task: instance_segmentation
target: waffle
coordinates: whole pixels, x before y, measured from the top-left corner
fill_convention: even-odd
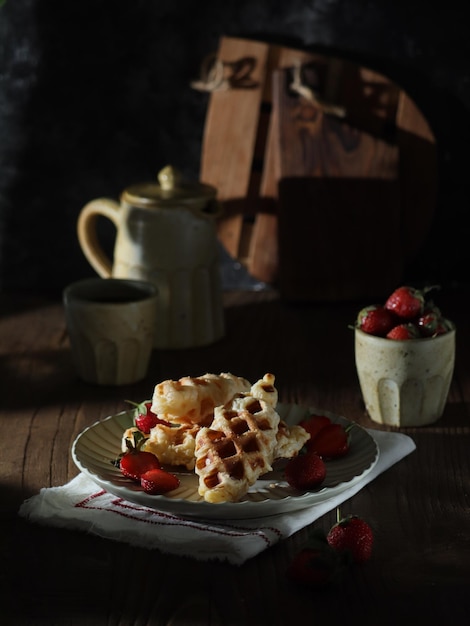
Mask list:
[[[158,425],[152,428],[149,437],[141,449],[155,454],[161,463],[176,466],[184,466],[189,470],[194,469],[195,463],[195,436],[199,426],[181,424],[170,427],[159,423]]]
[[[235,502],[240,500],[261,475],[271,470],[277,443],[277,435],[280,419],[274,407],[277,397],[274,385],[274,375],[268,374],[251,388],[250,392],[239,394],[224,406],[215,407],[213,423],[208,427],[203,427],[196,433],[195,450],[196,461],[195,471],[199,478],[199,493],[208,502]]]
[[[283,458],[288,459],[296,456],[308,439],[310,439],[310,435],[302,426],[298,425],[288,426],[282,419],[279,424],[276,440],[276,444],[274,454],[274,458],[277,459]]]
[[[183,377],[176,381],[166,380],[156,385],[154,391],[151,410],[162,418],[172,422],[195,424],[202,426],[208,426],[212,421],[215,407],[223,405],[230,401],[237,393],[249,391],[250,383],[245,379],[226,372],[219,375],[213,374],[205,374],[199,377]]]
[[[174,423],[171,427],[164,424],[158,424],[152,429],[148,435],[145,435],[136,427],[131,427],[125,430],[121,443],[121,449],[123,453],[127,451],[128,447],[128,441],[134,447],[136,443],[135,434],[139,433],[139,441],[144,436],[145,441],[140,442],[140,449],[144,451],[153,453],[163,465],[178,466],[183,466],[190,470],[194,470],[195,460],[195,437],[196,433],[199,428],[197,425],[181,424]]]
[[[301,426],[297,425],[289,427],[282,419],[279,423],[274,452],[274,459],[281,458],[291,458],[298,453],[310,436]],[[263,378],[256,382],[251,388],[250,395],[256,398],[263,400],[275,409],[278,402],[278,393],[274,385],[275,379],[274,375],[270,374],[266,374]],[[237,399],[234,399],[234,408],[237,408]]]

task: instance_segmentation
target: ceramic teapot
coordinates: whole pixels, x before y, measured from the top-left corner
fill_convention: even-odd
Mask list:
[[[128,278],[148,281],[157,285],[159,298],[154,347],[159,348],[182,348],[206,345],[219,339],[224,332],[222,293],[215,219],[220,214],[220,206],[216,198],[216,188],[199,183],[191,184],[183,182],[178,172],[169,165],[158,173],[158,182],[133,185],[122,191],[120,203],[108,198],[97,198],[82,207],[77,224],[78,241],[85,256],[100,277]],[[97,232],[97,220],[100,216],[110,219],[116,229],[113,260],[109,259],[99,242]]]

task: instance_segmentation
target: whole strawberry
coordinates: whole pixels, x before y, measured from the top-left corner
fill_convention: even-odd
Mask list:
[[[308,541],[294,557],[287,567],[286,575],[288,579],[297,584],[312,588],[323,588],[332,584],[340,582],[345,572],[345,564],[340,554],[328,544],[324,531],[318,529],[310,533]]]
[[[423,337],[431,337],[436,334],[440,325],[441,320],[441,316],[433,312],[424,312],[419,318],[417,322],[418,326]]]
[[[339,553],[348,556],[354,563],[364,563],[370,559],[372,552],[374,538],[372,529],[369,524],[356,515],[351,515],[339,520],[330,530],[327,535],[327,543]]]
[[[365,307],[359,312],[356,323],[357,327],[364,332],[377,336],[381,336],[384,337],[397,323],[397,318],[394,313],[383,306],[375,305],[372,305]]]
[[[311,490],[320,486],[326,478],[326,465],[320,456],[311,451],[307,450],[306,452],[302,452],[288,462],[285,469],[285,476],[288,483],[297,490]]]
[[[388,332],[386,336],[387,339],[400,340],[407,340],[419,338],[421,335],[418,327],[414,324],[410,322],[397,325]]]
[[[436,336],[447,333],[455,328],[452,322],[449,320],[445,318],[441,318],[441,320],[437,327],[435,332],[433,336]]]
[[[408,320],[418,317],[423,311],[425,301],[423,292],[413,287],[407,286],[401,286],[394,291],[388,298],[385,303],[385,308],[401,318]]]
[[[426,305],[422,315],[421,315],[417,321],[418,326],[423,337],[434,337],[452,330],[453,326],[451,322],[442,316],[440,309],[431,302]]]
[[[128,400],[126,401],[135,407],[134,422],[137,428],[144,434],[149,434],[152,428],[153,428],[158,424],[172,425],[168,421],[160,419],[156,414],[151,411],[152,402],[148,401],[145,401],[138,404]]]
[[[311,587],[324,586],[335,580],[337,569],[337,563],[325,550],[306,547],[296,554],[286,570],[287,577],[292,581],[303,586]]]

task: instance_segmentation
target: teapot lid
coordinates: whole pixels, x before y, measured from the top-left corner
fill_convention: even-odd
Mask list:
[[[188,183],[183,181],[180,173],[169,164],[158,173],[158,183],[149,182],[132,185],[123,191],[122,199],[129,204],[143,208],[149,207],[172,206],[187,206],[193,208],[204,209],[208,202],[215,198],[217,191],[214,187],[201,183]]]

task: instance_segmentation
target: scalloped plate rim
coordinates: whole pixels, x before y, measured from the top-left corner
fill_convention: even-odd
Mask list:
[[[83,462],[77,449],[80,443],[87,433],[103,427],[106,422],[112,422],[129,417],[130,426],[134,409],[119,412],[96,421],[82,430],[72,443],[71,456],[78,469],[95,483],[109,493],[135,504],[159,511],[192,518],[212,520],[237,519],[255,519],[304,509],[324,502],[338,495],[364,478],[375,466],[379,457],[379,448],[373,436],[360,425],[340,415],[327,410],[305,405],[278,402],[277,409],[281,416],[290,424],[300,421],[300,419],[288,420],[292,411],[301,417],[311,413],[319,413],[329,416],[332,420],[348,424],[353,424],[374,450],[367,459],[363,471],[331,487],[324,487],[318,491],[299,494],[289,494],[276,499],[267,498],[260,501],[245,500],[240,502],[210,503],[203,501],[193,501],[183,498],[170,498],[165,495],[153,496],[141,491],[135,491],[104,478],[92,470]],[[120,452],[120,447],[116,452],[116,457]],[[326,463],[337,463],[337,460]]]

